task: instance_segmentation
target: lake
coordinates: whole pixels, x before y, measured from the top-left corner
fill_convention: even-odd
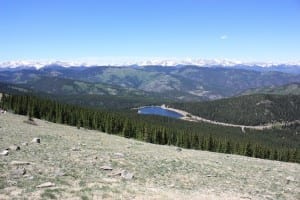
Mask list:
[[[159,106],[144,106],[146,107],[139,108],[138,111],[139,114],[154,115],[167,116],[165,117],[177,118],[177,119],[182,117],[184,116],[176,112],[165,109]]]

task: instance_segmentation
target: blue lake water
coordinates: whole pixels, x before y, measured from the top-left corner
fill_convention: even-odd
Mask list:
[[[139,114],[156,115],[164,116],[174,118],[180,118],[184,116],[176,112],[161,108],[160,106],[145,106],[147,107],[139,108],[138,112]]]

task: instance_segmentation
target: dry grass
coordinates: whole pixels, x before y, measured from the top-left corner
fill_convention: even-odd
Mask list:
[[[35,120],[37,127],[23,122],[26,117],[9,114],[0,115],[0,151],[13,144],[21,145],[20,151],[10,151],[8,156],[0,156],[0,199],[223,199],[300,199],[300,164],[263,160],[239,156],[191,150],[184,150],[178,153],[175,147],[155,145],[93,131],[55,124],[39,120]],[[13,176],[12,172],[18,167],[11,165],[11,161],[29,161],[30,165],[23,166],[26,170],[26,175]],[[130,180],[124,179],[117,175],[110,176],[120,170],[125,170],[134,173],[134,178]],[[56,186],[47,188],[36,188],[36,186],[46,182],[52,182]],[[99,168],[104,165],[111,166],[113,171],[104,171]],[[41,138],[41,144],[29,143],[35,137]],[[22,146],[22,142],[29,142],[28,146]],[[114,153],[121,153],[125,156],[119,155]]]

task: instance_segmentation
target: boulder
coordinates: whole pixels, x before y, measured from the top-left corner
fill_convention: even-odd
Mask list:
[[[121,176],[123,179],[130,180],[134,178],[134,174],[125,170],[123,170],[121,174]]]
[[[80,151],[80,148],[76,147],[74,147],[70,150],[75,151]]]
[[[12,146],[9,146],[8,150],[9,148],[9,150],[16,151],[20,150],[20,146],[14,145],[10,145]]]
[[[12,174],[10,175],[16,178],[18,178],[26,174],[26,169],[24,168],[18,168],[13,170],[12,170],[10,174]]]
[[[3,150],[0,154],[2,156],[7,156],[9,153],[9,151],[7,150]]]
[[[121,176],[123,171],[125,170],[117,170],[115,171],[114,171],[110,174],[108,175],[111,176]]]
[[[177,152],[181,152],[183,150],[181,148],[177,147],[176,150]]]
[[[32,143],[40,143],[41,141],[41,139],[39,138],[33,138],[32,141]]]
[[[114,156],[118,158],[123,158],[125,155],[122,153],[114,153]]]
[[[110,170],[109,171],[113,170],[113,168],[109,166],[101,166],[100,169],[108,171],[106,170]]]
[[[288,185],[290,182],[295,182],[295,178],[291,176],[288,176],[286,179]]]
[[[46,183],[41,184],[35,187],[38,188],[42,188],[51,187],[55,186],[55,184],[50,182],[46,182]]]
[[[18,165],[16,166],[21,165],[30,165],[30,162],[24,161],[13,161],[9,164],[14,165]]]

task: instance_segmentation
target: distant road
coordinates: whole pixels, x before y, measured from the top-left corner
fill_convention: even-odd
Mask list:
[[[164,105],[160,106],[165,109],[179,113],[184,116],[180,118],[183,120],[197,122],[205,122],[207,123],[219,125],[231,127],[236,127],[241,128],[243,132],[245,132],[245,128],[250,129],[259,130],[270,129],[274,127],[279,125],[280,126],[288,124],[288,125],[291,124],[298,122],[300,123],[300,120],[296,120],[292,122],[282,123],[276,122],[278,123],[272,124],[258,125],[256,126],[242,125],[227,123],[215,121],[207,119],[194,115],[191,114],[185,111],[173,108],[167,107]]]

